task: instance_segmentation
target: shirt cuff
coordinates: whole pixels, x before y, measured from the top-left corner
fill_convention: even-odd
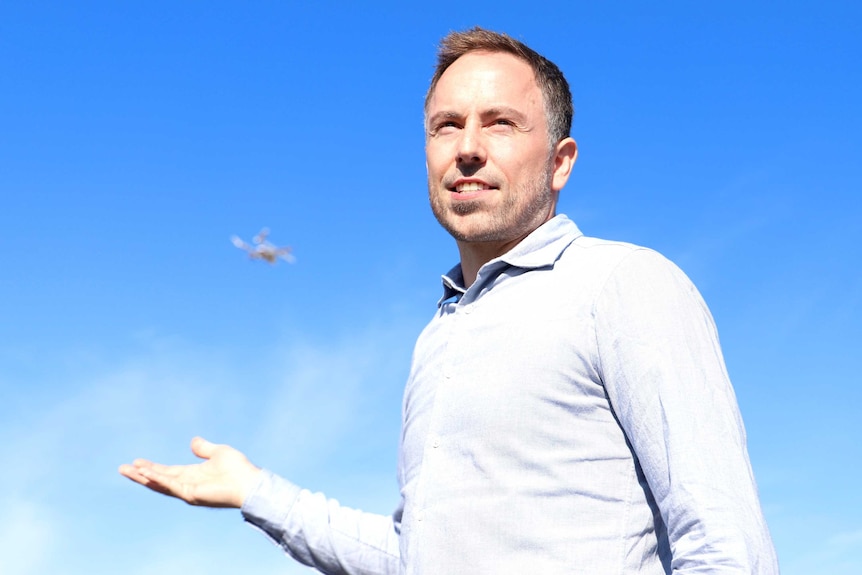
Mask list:
[[[245,521],[258,528],[279,545],[284,535],[284,525],[300,493],[300,487],[266,469],[262,469],[257,482],[243,503],[241,510],[242,515]]]

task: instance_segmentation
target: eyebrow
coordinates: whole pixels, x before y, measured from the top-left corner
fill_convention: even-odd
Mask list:
[[[428,118],[428,124],[431,125],[435,124],[443,120],[453,120],[460,119],[462,115],[452,111],[442,111],[436,113]]]

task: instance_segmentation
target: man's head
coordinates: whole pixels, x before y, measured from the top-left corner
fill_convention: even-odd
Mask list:
[[[551,146],[569,136],[573,117],[573,104],[569,85],[560,69],[551,61],[539,54],[523,43],[504,34],[475,27],[465,32],[451,32],[441,40],[438,48],[437,63],[425,100],[425,111],[427,115],[429,101],[443,73],[460,57],[471,52],[508,53],[526,62],[534,72],[536,82],[542,93]]]
[[[577,154],[576,143],[567,135],[571,118],[571,104],[565,79],[554,65],[522,44],[500,34],[475,29],[462,34],[452,33],[443,41],[439,65],[426,100],[426,155],[431,206],[437,219],[458,242],[464,259],[466,248],[492,256],[502,254],[554,215],[558,194],[566,182]],[[548,125],[548,99],[537,74],[544,74],[545,82],[556,86],[553,107],[563,108],[556,124]],[[558,105],[561,98],[568,102],[568,107]],[[542,72],[537,73],[532,62],[537,62]]]

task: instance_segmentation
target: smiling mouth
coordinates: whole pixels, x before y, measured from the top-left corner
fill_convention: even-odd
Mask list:
[[[477,182],[467,182],[465,183],[461,183],[455,186],[452,190],[458,193],[475,192],[493,189],[492,187],[486,184]]]

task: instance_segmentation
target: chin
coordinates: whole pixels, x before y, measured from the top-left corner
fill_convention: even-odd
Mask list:
[[[452,225],[444,226],[456,240],[469,243],[490,242],[505,241],[507,234],[502,230],[496,228],[483,222],[482,224]]]

